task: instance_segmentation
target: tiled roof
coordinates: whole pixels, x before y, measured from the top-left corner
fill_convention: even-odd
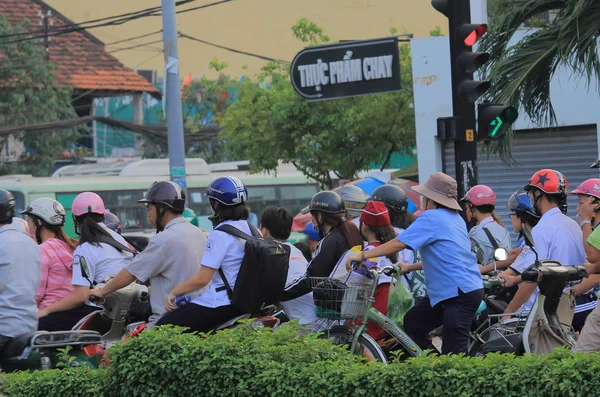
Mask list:
[[[75,91],[92,91],[88,94],[94,96],[99,95],[106,96],[114,93],[116,95],[128,92],[148,92],[155,95],[159,92],[150,82],[132,70],[120,63],[118,59],[105,51],[103,43],[88,32],[80,31],[51,37],[49,45],[49,60],[59,68],[54,73],[60,85],[71,85]],[[38,14],[42,12],[46,14],[49,9],[52,13],[51,20],[53,24],[52,28],[73,24],[74,23],[40,0],[0,0],[0,14],[6,17],[14,26],[28,20],[31,30],[43,29],[40,25],[41,18]]]

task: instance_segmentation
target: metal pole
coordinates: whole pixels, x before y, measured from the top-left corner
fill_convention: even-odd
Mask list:
[[[182,186],[187,193],[186,175],[185,168],[185,148],[183,128],[183,122],[179,72],[177,38],[176,17],[175,0],[161,0],[162,9],[163,31],[164,50],[165,58],[165,69],[163,81],[163,88],[166,94],[163,98],[166,102],[166,114],[168,134],[168,151],[170,171],[170,179]]]

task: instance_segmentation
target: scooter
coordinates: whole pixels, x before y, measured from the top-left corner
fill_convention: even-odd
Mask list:
[[[4,372],[11,372],[23,370],[44,370],[56,368],[65,354],[68,358],[64,364],[72,367],[87,366],[95,370],[100,364],[101,358],[94,346],[101,342],[101,335],[94,331],[57,331],[53,332],[37,331],[18,336],[6,343],[0,352],[0,369]]]
[[[102,309],[91,313],[80,320],[73,328],[73,330],[91,330],[98,331],[102,336],[102,348],[107,349],[113,344],[117,342],[121,342],[127,334],[131,322],[131,314],[134,309],[147,302],[149,298],[148,287],[137,283],[131,283],[130,285],[109,294],[102,300],[90,295],[90,302],[101,302]],[[96,288],[102,288],[112,280],[115,276],[111,275],[96,285]]]
[[[524,235],[528,244],[536,255],[535,263],[521,274],[523,282],[537,283],[539,287],[539,292],[532,308],[526,317],[518,317],[507,322],[499,322],[486,328],[483,326],[472,334],[472,342],[469,348],[469,355],[484,355],[490,352],[514,353],[518,355],[526,353],[547,354],[553,351],[556,347],[565,346],[573,347],[577,339],[576,335],[571,325],[576,304],[574,295],[562,293],[564,289],[569,283],[581,280],[586,274],[585,268],[581,266],[563,266],[555,261],[546,260],[540,261],[534,248],[533,239],[529,231],[525,230]],[[494,317],[505,315],[499,314]]]
[[[89,296],[90,302],[100,302],[103,308],[89,314],[80,320],[73,328],[73,330],[91,330],[99,332],[101,336],[101,341],[98,345],[103,349],[108,349],[112,344],[122,341],[127,332],[127,327],[131,322],[131,314],[132,310],[147,302],[149,298],[148,287],[137,283],[132,283],[125,287],[109,294],[102,300],[93,296]],[[81,267],[82,275],[90,284],[91,289],[95,284],[89,279],[89,271],[86,264],[82,262]],[[95,286],[98,288],[102,288],[114,278],[114,275],[110,275]]]

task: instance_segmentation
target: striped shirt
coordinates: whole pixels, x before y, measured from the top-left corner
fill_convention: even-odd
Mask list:
[[[52,238],[45,241],[40,245],[40,249],[42,258],[41,267],[41,281],[40,286],[36,294],[36,300],[39,310],[61,300],[72,293],[73,287],[71,283],[72,279],[73,251],[66,243],[56,238]]]

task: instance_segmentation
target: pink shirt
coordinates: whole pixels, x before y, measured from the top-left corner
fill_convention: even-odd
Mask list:
[[[40,245],[41,256],[42,258],[41,265],[41,283],[36,295],[36,300],[39,310],[61,300],[72,293],[73,289],[71,281],[72,281],[73,250],[64,242],[55,238],[47,240]]]

